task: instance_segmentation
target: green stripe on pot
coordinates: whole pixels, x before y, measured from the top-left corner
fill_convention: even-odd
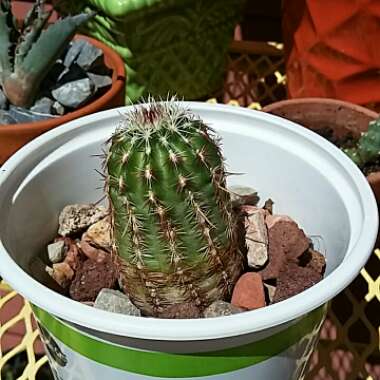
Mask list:
[[[324,317],[326,308],[321,307],[307,315],[298,322],[287,329],[265,339],[241,346],[220,351],[186,354],[178,354],[142,351],[118,346],[100,341],[79,332],[36,306],[31,306],[38,320],[49,332],[74,351],[96,362],[107,366],[142,375],[171,378],[196,377],[215,375],[241,369],[262,362],[275,356],[292,346],[306,336],[317,332]]]

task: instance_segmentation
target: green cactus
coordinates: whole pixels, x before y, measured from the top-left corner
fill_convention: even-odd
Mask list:
[[[1,0],[0,5],[0,84],[9,101],[14,105],[26,107],[32,104],[41,83],[58,57],[69,43],[79,26],[94,15],[85,13],[61,19],[44,29],[52,12],[45,9],[45,0],[37,0],[19,29],[12,13],[10,0]]]
[[[173,305],[192,303],[201,310],[217,299],[223,299],[227,297],[243,268],[243,259],[238,249],[237,220],[232,212],[230,196],[226,189],[226,175],[222,155],[213,131],[200,120],[174,102],[152,103],[137,107],[123,117],[121,124],[112,138],[105,164],[107,172],[107,189],[110,201],[115,246],[120,266],[120,282],[123,289],[146,315],[164,316]]]
[[[363,133],[357,143],[355,147],[342,150],[362,169],[367,163],[373,162],[380,157],[380,119],[377,120],[370,122],[367,132]]]

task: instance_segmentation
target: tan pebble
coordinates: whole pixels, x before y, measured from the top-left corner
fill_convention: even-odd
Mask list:
[[[111,240],[111,226],[109,218],[105,218],[90,226],[86,234],[87,238],[93,242],[97,246],[110,250],[112,245]]]
[[[81,241],[80,242],[80,248],[83,253],[90,259],[100,263],[104,261],[106,257],[106,256],[110,254],[106,252],[101,249],[97,248],[94,247],[90,245],[88,240],[86,234],[84,234]]]
[[[52,269],[49,268],[48,272],[51,276],[58,284],[64,288],[66,288],[70,283],[74,276],[74,272],[68,264],[63,262],[64,263],[58,263],[53,265]]]

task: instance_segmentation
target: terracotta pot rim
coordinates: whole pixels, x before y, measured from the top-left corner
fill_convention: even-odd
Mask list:
[[[306,98],[297,98],[284,100],[275,102],[263,107],[262,111],[266,112],[270,112],[280,107],[289,105],[300,104],[322,104],[335,106],[340,107],[344,107],[352,109],[358,112],[366,114],[371,117],[375,118],[379,117],[379,114],[365,107],[349,102],[341,100],[331,98],[315,97],[308,97]]]
[[[84,39],[101,49],[110,60],[116,63],[114,71],[112,75],[112,84],[110,89],[98,98],[84,106],[74,111],[55,118],[29,123],[24,123],[0,125],[0,137],[2,133],[13,133],[31,131],[36,130],[41,131],[45,131],[77,118],[94,112],[97,110],[101,109],[118,93],[124,89],[126,77],[124,61],[122,59],[115,51],[100,41],[80,34],[76,34],[73,39]]]

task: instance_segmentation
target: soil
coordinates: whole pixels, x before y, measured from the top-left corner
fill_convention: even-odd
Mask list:
[[[344,137],[339,137],[334,135],[334,130],[329,127],[324,127],[313,131],[332,143],[336,146],[341,149],[350,148],[356,146],[358,139],[354,137],[352,133],[347,133]],[[364,175],[368,175],[371,173],[380,171],[380,157],[374,161],[370,163],[368,163],[363,167],[361,169]]]

